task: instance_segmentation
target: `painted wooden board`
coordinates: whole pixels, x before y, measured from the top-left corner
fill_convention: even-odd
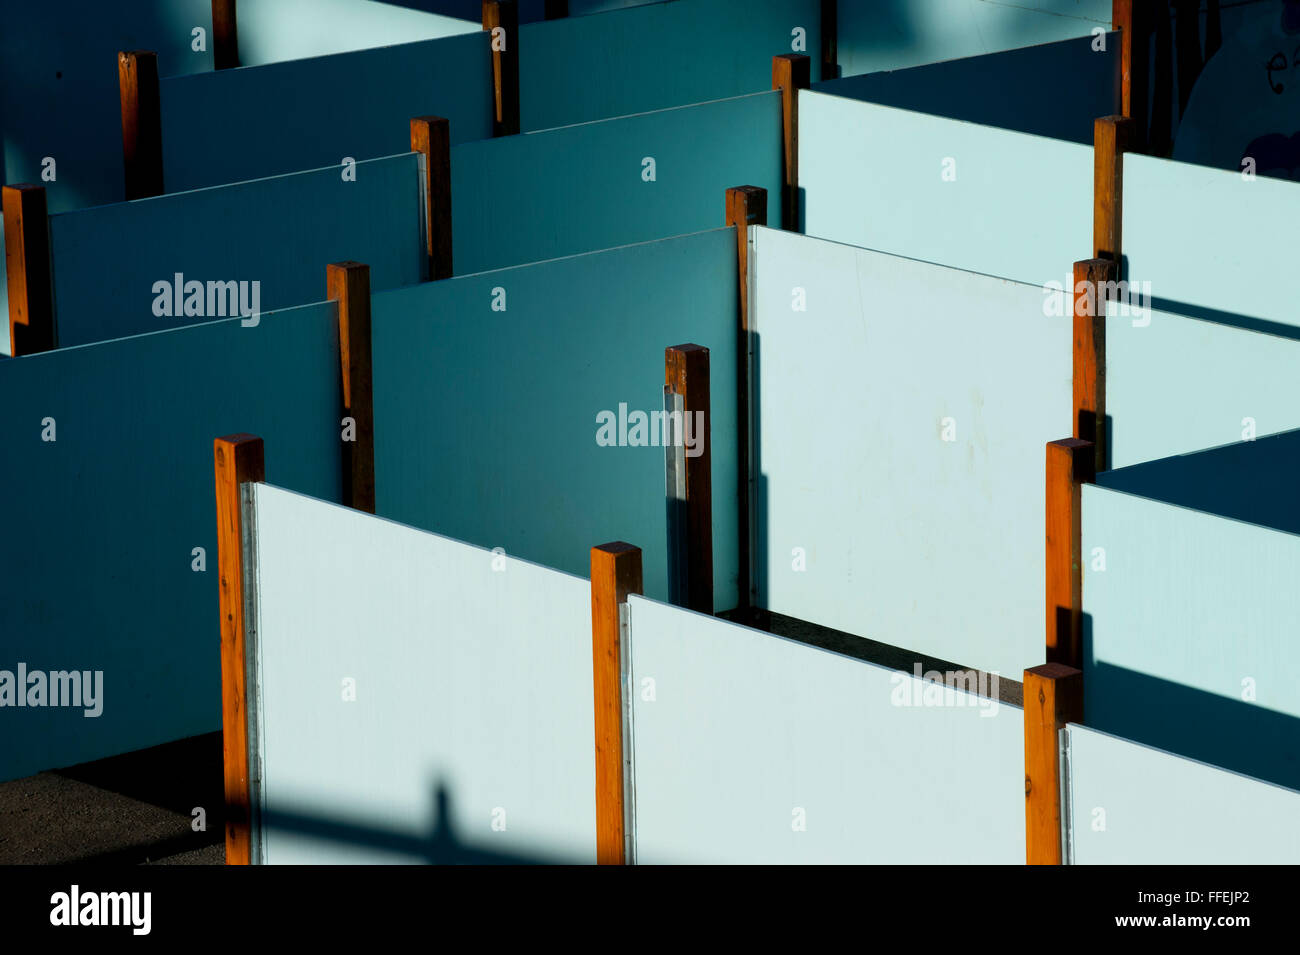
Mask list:
[[[1147,282],[1156,308],[1247,327],[1290,331],[1300,323],[1288,284],[1279,278],[1293,273],[1290,227],[1300,215],[1300,183],[1262,177],[1246,180],[1241,174],[1128,153],[1124,158],[1123,248],[1126,256],[1126,278],[1131,282]],[[1205,222],[1216,224],[1211,268],[1205,268]]]
[[[1033,0],[1011,3],[1000,0],[909,0],[905,3],[862,3],[857,0],[838,0],[838,57],[842,76],[909,67],[1090,35],[1093,29],[1110,29],[1112,8],[1110,0]]]
[[[631,413],[662,410],[665,347],[692,342],[711,349],[715,597],[718,610],[735,606],[737,597],[735,411],[736,238],[732,229],[719,230],[375,294],[372,299],[377,513],[576,574],[587,572],[590,546],[617,539],[643,548],[646,593],[667,597],[667,519],[663,447],[629,443],[648,436],[632,431]],[[626,422],[604,436],[623,445],[601,446],[601,411]]]
[[[1272,334],[1149,308],[1131,309],[1123,315],[1113,306],[1106,328],[1106,407],[1109,424],[1111,467],[1118,468],[1276,433],[1300,427],[1300,383],[1294,371],[1300,366],[1300,341],[1296,336]]]
[[[0,34],[0,137],[4,183],[32,182],[46,186],[50,213],[123,200],[122,142],[117,52],[132,50],[156,51],[161,76],[211,71],[213,62],[210,41],[201,52],[191,49],[193,27],[211,28],[211,0],[132,0],[128,3],[106,4],[96,0],[62,0],[58,3],[4,3],[6,27]],[[54,181],[42,176],[47,156],[55,160]]]
[[[815,84],[816,92],[1093,146],[1095,118],[1120,112],[1119,85],[1120,34],[1110,33],[1099,36],[1088,36],[894,70],[878,71]]]
[[[641,863],[1020,864],[1024,860],[1023,715],[1017,707],[712,618],[633,596],[629,598],[635,789],[636,860]]]
[[[1300,809],[1300,792],[1272,785],[1072,723],[1063,731],[1068,742],[1071,853],[1074,864],[1195,864],[1295,864],[1300,861],[1300,830],[1294,821]]]
[[[338,442],[338,359],[336,306],[326,303],[265,316],[256,328],[245,328],[233,320],[0,362],[0,441],[6,449],[6,466],[0,470],[0,494],[7,503],[0,555],[0,670],[87,671],[102,673],[102,710],[97,717],[83,717],[84,707],[0,708],[0,779],[10,779],[218,730],[221,726],[217,562],[212,441],[218,436],[247,430],[265,438],[267,472],[285,484],[333,500],[341,494]]]
[[[499,563],[485,550],[265,485],[255,486],[257,600],[255,734],[261,773],[259,843],[265,863],[595,861],[595,817],[590,593],[588,581],[510,558]]]
[[[761,606],[963,665],[1012,675],[1043,662],[1044,511],[1044,444],[1071,431],[1071,363],[1069,318],[1046,318],[1041,289],[791,234],[755,227],[751,313],[756,330],[758,582]]]
[[[522,129],[535,130],[771,90],[771,60],[774,55],[803,51],[816,58],[820,47],[820,9],[818,0],[769,0],[758,5],[742,0],[682,0],[530,24],[520,27],[520,96]],[[796,27],[804,30],[804,51],[794,50]]]
[[[1300,461],[1300,434],[1294,433],[1105,473],[1099,486],[1085,486],[1083,499],[1085,717],[1090,726],[1189,757],[1300,789],[1300,693],[1289,676],[1300,664],[1293,635],[1300,624],[1300,602],[1291,583],[1300,565],[1300,515],[1288,478]]]
[[[358,164],[356,181],[342,181],[337,169],[327,169],[67,213],[50,218],[58,341],[63,347],[205,322],[231,313],[226,289],[215,289],[209,307],[207,282],[240,282],[241,303],[252,304],[255,281],[261,311],[319,301],[324,298],[326,264],[350,259],[370,265],[373,290],[420,282],[424,263],[417,154],[405,154]],[[182,275],[182,291],[191,280],[204,283],[203,295],[194,298],[203,314],[176,315],[176,274]],[[170,314],[157,315],[168,304]]]
[[[185,77],[164,77],[161,84],[164,178],[166,189],[174,192],[327,166],[339,166],[347,156],[357,161],[393,155],[410,149],[409,119],[430,114],[448,118],[453,143],[491,137],[488,34],[479,32],[334,55]]]
[[[714,228],[723,223],[723,197],[727,188],[742,184],[759,185],[778,197],[782,179],[780,93],[770,92],[530,134],[456,145],[451,149],[454,273],[466,274]],[[779,202],[770,204],[773,225],[779,224]]]
[[[482,28],[479,18],[463,19],[408,8],[409,4],[398,5],[368,0],[244,0],[237,6],[240,66],[245,67],[309,58],[476,32]]]
[[[1091,147],[801,90],[799,97],[800,120],[799,171],[806,234],[1038,285],[1063,275],[1091,250],[1093,158]]]

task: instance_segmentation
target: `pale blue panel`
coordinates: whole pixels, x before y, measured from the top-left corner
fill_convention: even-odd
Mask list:
[[[1149,282],[1155,307],[1247,327],[1300,325],[1289,284],[1281,279],[1295,271],[1290,229],[1300,216],[1300,183],[1259,177],[1249,181],[1236,173],[1127,153],[1124,158],[1123,248],[1126,260],[1126,278],[1131,282]],[[1215,238],[1207,261],[1206,224],[1212,223]]]
[[[1110,438],[1110,466],[1116,468],[1239,441],[1252,425],[1258,437],[1300,427],[1300,341],[1150,309],[1111,316],[1106,323],[1106,401]]]
[[[1075,142],[1091,147],[1094,141],[1094,119],[1119,112],[1119,34],[1113,32],[1100,39],[1091,36],[891,71],[873,72],[818,84],[813,88],[822,93]]]
[[[1070,330],[1067,318],[1045,318],[1043,290],[773,230],[756,228],[751,323],[756,330],[758,583],[761,604],[769,609],[968,666],[1012,675],[1043,661],[1044,444],[1071,432]],[[943,440],[945,419],[952,419],[955,440]],[[806,297],[806,311],[795,311],[798,289]],[[796,569],[800,548],[807,568]]]
[[[325,265],[351,259],[369,264],[372,290],[420,282],[424,263],[418,154],[409,153],[357,165],[355,181],[343,181],[337,168],[321,170],[68,213],[50,218],[59,345],[82,344],[210,320],[211,316],[156,317],[154,283],[174,283],[177,272],[187,281],[258,281],[261,309],[268,310],[318,301],[325,297]]]
[[[344,158],[371,159],[407,151],[410,147],[410,118],[431,115],[448,118],[453,143],[491,137],[490,58],[487,33],[479,33],[258,67],[163,79],[161,93],[165,187],[172,192],[339,164]]]
[[[629,600],[635,789],[636,860],[641,863],[1020,864],[1024,858],[1023,767],[1023,716],[1020,708],[723,621],[632,596]],[[796,831],[799,809],[806,828]],[[653,681],[653,700],[643,691]]]
[[[11,347],[8,320],[7,275],[7,269],[5,273],[0,273],[0,321],[4,322],[3,329],[0,333],[0,354],[11,355]],[[5,262],[5,243],[3,225],[3,215],[0,215],[0,262]]]
[[[255,740],[261,761],[261,860],[270,863],[595,861],[595,791],[590,589],[587,581],[509,558],[494,567],[494,555],[484,550],[261,484],[255,488],[257,584]],[[355,700],[344,701],[344,680],[354,680]]]
[[[1300,830],[1294,821],[1300,810],[1300,792],[1272,785],[1071,723],[1065,730],[1068,740],[1071,851],[1074,864],[1222,865],[1297,864],[1300,860]],[[1104,829],[1094,825],[1098,809],[1104,810]]]
[[[341,492],[338,442],[339,364],[335,305],[325,303],[265,317],[255,329],[229,321],[0,362],[0,439],[7,451],[0,486],[7,507],[0,558],[0,669],[103,670],[103,714],[89,719],[76,709],[0,708],[0,780],[220,730],[218,571],[212,444],[214,437],[244,431],[265,438],[267,475],[292,487],[336,500]],[[57,441],[41,441],[44,418],[54,418]],[[206,571],[191,570],[195,547],[206,549]]]
[[[1098,27],[1110,29],[1111,0],[1026,0],[1014,3],[997,0],[878,0],[866,3],[855,0],[840,0],[838,7],[838,59],[842,76],[906,67],[1083,36]]]
[[[620,539],[643,548],[645,592],[658,597],[668,595],[664,456],[662,447],[597,445],[598,413],[662,409],[665,347],[692,342],[711,349],[715,607],[735,607],[737,594],[735,346],[736,299],[734,230],[722,230],[418,286],[372,297],[376,439],[377,512],[388,517],[577,574],[587,573],[591,546]],[[493,311],[494,289],[503,289],[506,311]]]
[[[743,0],[679,0],[598,14],[529,24],[520,28],[521,123],[524,130],[535,130],[757,92],[771,89],[771,57],[792,52],[792,30],[801,26],[806,32],[806,51],[816,59],[820,45],[820,13],[818,0],[768,0],[760,5]]]
[[[915,113],[801,90],[799,97],[800,120],[799,171],[806,234],[1040,285],[1061,275],[1091,248],[1093,157],[1091,147]],[[954,159],[955,181],[944,181],[945,159]]]
[[[1292,677],[1300,666],[1300,653],[1293,636],[1300,624],[1300,601],[1293,583],[1300,568],[1300,516],[1293,501],[1286,501],[1284,474],[1293,474],[1300,455],[1294,436],[1279,448],[1280,438],[1103,475],[1120,489],[1087,485],[1083,498],[1085,650],[1085,711],[1089,726],[1285,785],[1300,786],[1300,693]],[[1266,516],[1290,526],[1285,531],[1246,522]]]
[[[3,138],[3,182],[34,182],[46,186],[49,212],[60,212],[89,205],[120,201],[124,195],[121,124],[117,53],[126,50],[156,51],[160,74],[169,75],[212,70],[211,46],[203,51],[191,50],[191,31],[196,25],[211,31],[211,0],[135,0],[109,4],[98,0],[60,0],[56,3],[2,0],[5,29],[0,31],[0,127]],[[43,157],[55,158],[57,179],[41,180]]]
[[[739,185],[761,186],[778,198],[782,181],[780,93],[768,93],[524,135],[458,145],[451,150],[455,274],[470,273],[713,228],[724,223],[725,189]],[[655,181],[643,179],[643,158],[655,159]],[[778,201],[771,199],[768,210],[775,226],[780,216]]]
[[[482,23],[421,12],[371,0],[242,0],[238,7],[239,61],[241,66],[254,66],[481,31]]]

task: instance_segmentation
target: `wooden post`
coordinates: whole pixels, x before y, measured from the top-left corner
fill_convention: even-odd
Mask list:
[[[1146,142],[1150,61],[1149,53],[1150,21],[1147,17],[1147,0],[1113,0],[1112,29],[1120,32],[1121,51],[1120,62],[1120,95],[1122,115],[1133,121],[1134,136],[1130,147],[1137,151],[1144,151]]]
[[[249,746],[246,675],[246,638],[241,483],[265,481],[264,450],[261,438],[246,434],[235,434],[214,440],[214,455],[218,544],[224,771],[226,814],[226,864],[250,864],[251,858]]]
[[[819,78],[823,81],[839,78],[838,55],[838,0],[820,0],[821,73]]]
[[[1072,313],[1073,335],[1073,436],[1094,443],[1095,471],[1099,473],[1107,469],[1105,378],[1106,301],[1117,288],[1116,277],[1118,270],[1115,263],[1107,259],[1093,259],[1076,262],[1073,268]]]
[[[125,190],[125,199],[130,200],[160,195],[164,192],[163,182],[160,93],[156,53],[136,51],[118,53]]]
[[[432,280],[452,277],[452,227],[449,120],[440,117],[428,116],[410,119],[411,150],[424,154],[425,176],[424,188],[425,196],[427,279]]]
[[[344,416],[351,419],[351,440],[343,440],[343,503],[358,510],[375,514],[374,439],[370,296],[370,274],[368,265],[349,261],[327,265],[326,273],[327,298],[338,303],[338,328],[342,373],[342,400]],[[348,429],[341,424],[343,434]]]
[[[1122,266],[1122,219],[1123,153],[1130,151],[1134,125],[1132,121],[1121,116],[1107,116],[1094,120],[1094,257],[1109,259]]]
[[[1048,662],[1082,667],[1082,484],[1094,482],[1093,447],[1090,442],[1074,438],[1050,442],[1046,445],[1045,580],[1046,631],[1046,658]]]
[[[4,185],[2,201],[4,224],[5,260],[8,294],[8,316],[11,353],[14,357],[50,350],[56,346],[51,277],[48,218],[45,188],[32,184]]]
[[[798,158],[798,90],[810,88],[810,58],[803,54],[785,54],[772,57],[772,88],[782,92],[783,185],[781,207],[781,227],[788,231],[799,231]]]
[[[767,225],[767,193],[763,188],[750,186],[728,188],[726,195],[726,226],[736,228],[737,246],[738,308],[737,341],[737,406],[739,589],[737,620],[749,623],[753,604],[753,580],[750,506],[753,464],[750,451],[751,426],[750,421],[751,394],[750,383],[752,355],[748,308],[748,225]]]
[[[568,0],[545,0],[544,7],[544,20],[550,20],[567,18],[569,14],[568,7]]]
[[[212,0],[211,6],[212,18],[212,46],[214,69],[219,70],[239,67],[238,38],[236,0]]]
[[[640,548],[621,542],[612,542],[591,549],[591,592],[595,750],[597,863],[604,865],[628,864],[628,834],[625,795],[625,716],[623,694],[624,667],[621,610],[629,594],[642,594],[642,556]]]
[[[1059,865],[1064,863],[1063,852],[1062,781],[1060,769],[1060,730],[1068,723],[1081,723],[1083,719],[1082,673],[1078,669],[1057,663],[1048,663],[1024,671],[1023,700],[1025,763],[1026,859],[1029,865]]]
[[[711,426],[709,350],[699,345],[690,343],[666,348],[665,353],[665,411],[681,409],[680,429],[669,448],[669,498],[673,516],[670,525],[676,537],[673,550],[676,566],[671,576],[679,588],[674,601],[700,613],[714,614],[711,482]],[[687,437],[693,438],[699,452],[693,457],[684,442]]]
[[[515,0],[483,0],[482,11],[483,30],[491,32],[492,72],[494,95],[493,136],[517,135],[520,131],[520,98],[519,77],[518,14]]]

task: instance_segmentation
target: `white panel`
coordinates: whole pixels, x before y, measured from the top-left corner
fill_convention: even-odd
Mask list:
[[[758,578],[760,599],[770,609],[961,664],[1011,675],[1043,662],[1044,444],[1070,434],[1071,363],[1069,318],[1044,316],[1044,290],[758,227],[750,312],[757,334]],[[795,311],[798,288],[806,295],[806,311]],[[798,569],[796,548],[802,549],[807,567]]]
[[[266,863],[420,861],[595,861],[593,713],[589,583],[581,579],[510,559],[497,571],[490,552],[261,484],[255,488],[258,592],[256,645],[264,804],[272,815],[265,829]],[[355,680],[356,701],[343,701],[346,679]]]
[[[1300,792],[1275,786],[1072,724],[1068,728],[1072,851],[1075,864],[1300,864]]]
[[[799,183],[803,198],[803,231],[811,235],[1038,285],[1053,279],[1059,282],[1091,245],[1093,158],[1091,147],[806,91],[799,93]]]
[[[927,687],[945,705],[924,705],[926,685],[915,677],[634,596],[629,601],[634,731],[636,850],[639,863],[1022,863],[1024,858],[1023,717],[1020,708],[941,687]]]

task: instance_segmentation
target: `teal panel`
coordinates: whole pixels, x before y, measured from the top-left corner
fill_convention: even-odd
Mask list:
[[[155,282],[168,282],[173,292],[178,272],[186,282],[245,282],[250,304],[255,281],[263,311],[320,301],[325,293],[325,266],[333,261],[356,260],[370,265],[372,290],[419,282],[423,265],[419,156],[410,153],[357,165],[355,181],[344,181],[335,168],[96,208],[50,218],[59,344],[67,346],[143,333],[212,319],[205,294],[202,316],[176,316],[174,295],[154,292]],[[155,302],[172,298],[172,316],[155,315]],[[213,312],[220,296],[213,294]]]
[[[757,576],[760,604],[776,611],[958,664],[1009,675],[1043,662],[1044,444],[1071,432],[1071,331],[1066,317],[1047,318],[1041,289],[758,227],[750,231],[754,249],[751,301],[757,414]]]
[[[809,91],[800,91],[799,176],[806,234],[1038,285],[1062,276],[1091,244],[1093,159],[1091,147],[849,100]]]
[[[455,274],[464,274],[714,228],[724,223],[725,189],[738,185],[759,185],[778,197],[782,180],[780,93],[767,93],[525,135],[458,145],[451,150]],[[779,202],[769,201],[770,215],[779,219]],[[643,160],[654,159],[653,171]]]
[[[491,136],[490,61],[487,33],[478,33],[270,65],[163,79],[161,93],[165,187],[173,192],[340,164],[346,156],[358,160],[394,155],[410,149],[410,118],[431,115],[448,118],[453,143]]]
[[[368,0],[244,0],[238,5],[239,61],[243,67],[308,58],[481,31],[481,23],[407,9],[396,5]]]
[[[212,440],[220,435],[249,431],[265,438],[267,473],[285,484],[333,500],[340,494],[337,418],[339,364],[335,306],[325,303],[265,317],[255,329],[234,320],[0,362],[0,439],[6,449],[6,467],[0,470],[0,493],[7,502],[0,566],[0,669],[102,671],[102,713],[86,718],[83,708],[0,708],[0,778],[9,779],[221,729],[217,561]],[[205,549],[206,570],[192,570],[196,547]],[[41,440],[53,418],[54,441]]]
[[[1020,864],[1024,858],[1023,767],[1023,716],[1021,708],[969,692],[964,680],[936,674],[933,682],[635,596],[628,601],[631,668],[636,860],[641,863],[772,864]]]
[[[1300,654],[1292,637],[1300,623],[1300,601],[1291,582],[1300,568],[1300,514],[1285,478],[1300,462],[1300,435],[1295,433],[1107,473],[1101,486],[1085,486],[1083,501],[1085,652],[1085,709],[1089,725],[1153,746],[1287,786],[1300,787],[1300,692],[1290,677],[1300,665]]]
[[[521,123],[523,130],[535,130],[771,90],[771,56],[804,51],[816,58],[820,45],[820,10],[818,0],[772,0],[757,5],[743,0],[683,0],[612,11],[607,13],[528,24],[520,27]],[[803,28],[806,48],[796,52],[794,29]]]
[[[1111,467],[1117,468],[1230,443],[1255,435],[1260,437],[1300,427],[1300,340],[1238,328],[1152,309],[1132,309],[1126,314],[1111,314],[1106,328],[1106,395]]]
[[[590,589],[589,581],[511,559],[499,562],[487,551],[261,484],[255,488],[257,620],[254,651],[254,741],[261,768],[258,837],[260,861],[268,863],[491,862],[594,862],[596,828]]]
[[[838,60],[842,76],[907,67],[1057,41],[1087,35],[1095,28],[1109,29],[1112,11],[1110,0],[1029,0],[1015,3],[978,0],[886,0],[868,3],[838,0]]]
[[[372,297],[378,514],[576,574],[588,573],[590,547],[619,539],[643,548],[645,592],[662,598],[668,595],[664,449],[651,446],[601,446],[597,442],[599,412],[662,410],[665,347],[692,342],[711,349],[715,602],[720,610],[736,604],[735,317],[735,231],[721,230],[402,289]]]
[[[0,133],[3,143],[3,183],[33,182],[45,185],[50,213],[121,200],[124,194],[120,101],[117,56],[123,50],[151,50],[157,53],[160,75],[184,74],[212,70],[211,50],[193,51],[191,32],[196,26],[211,30],[211,0],[139,0],[107,4],[97,0],[61,0],[57,4],[4,0],[5,29],[0,30]],[[42,177],[46,156],[55,160],[53,181]]]
[[[1093,146],[1095,118],[1119,113],[1119,33],[1112,33],[1099,37],[1090,36],[896,70],[863,74],[814,85],[817,92]]]
[[[1292,821],[1300,810],[1300,793],[1187,759],[1122,738],[1072,724],[1066,727],[1069,792],[1068,815],[1070,860],[1075,864],[1220,865],[1295,864],[1300,861],[1300,832]],[[1187,907],[1135,906],[1132,911],[1159,915],[1186,914]],[[1233,913],[1241,915],[1239,896]],[[1168,892],[1176,886],[1151,890]]]
[[[1261,177],[1246,179],[1241,174],[1131,154],[1124,156],[1123,247],[1128,281],[1149,283],[1154,307],[1220,322],[1293,334],[1297,320],[1291,290],[1282,279],[1294,269],[1289,230],[1300,215],[1300,184]],[[1205,238],[1207,223],[1213,223],[1215,240],[1208,268]]]

